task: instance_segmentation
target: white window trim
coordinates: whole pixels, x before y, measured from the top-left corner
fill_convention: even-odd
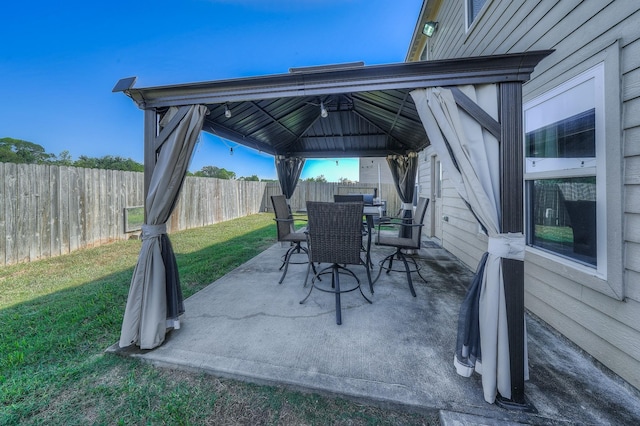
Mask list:
[[[596,150],[595,167],[593,167],[594,159],[545,159],[541,161],[534,158],[527,158],[525,166],[525,181],[536,179],[551,175],[560,178],[583,175],[596,175],[596,230],[598,243],[597,248],[597,266],[593,268],[583,265],[579,262],[549,253],[553,257],[557,257],[568,266],[574,266],[580,269],[587,268],[592,270],[595,275],[603,280],[607,280],[607,252],[606,248],[607,234],[607,214],[606,207],[607,203],[606,188],[606,156],[604,86],[604,63],[600,63],[595,66],[526,103],[523,108],[524,112],[565,93],[575,87],[590,80],[594,80],[594,98],[596,129]],[[587,161],[590,167],[585,170],[581,169],[579,161]],[[542,168],[541,172],[531,172],[533,168],[538,169]],[[538,252],[546,252],[546,251],[530,247]],[[533,165],[537,161],[542,164]],[[563,165],[566,170],[561,170]],[[527,221],[531,219],[527,215]]]
[[[539,266],[586,287],[618,300],[625,300],[623,243],[622,160],[622,122],[621,118],[622,110],[620,72],[620,41],[616,40],[605,48],[594,53],[583,65],[594,67],[604,62],[604,83],[602,87],[604,95],[605,123],[605,143],[597,147],[606,151],[604,170],[606,179],[597,190],[606,192],[608,202],[606,206],[597,205],[597,208],[605,208],[607,220],[605,225],[609,238],[605,244],[599,244],[598,250],[606,250],[606,279],[595,275],[594,268],[588,267],[542,250],[527,246],[525,261]],[[548,82],[560,81],[563,74],[558,74],[555,79]],[[575,75],[575,67],[569,74]],[[525,102],[523,106],[528,106],[529,102]],[[597,209],[597,215],[603,214]]]
[[[594,270],[595,275],[603,280],[607,280],[607,209],[606,180],[606,147],[605,124],[604,81],[604,64],[602,62],[566,82],[526,103],[523,108],[523,113],[565,93],[575,87],[590,80],[594,81],[594,93],[596,140],[596,158],[543,159],[525,158],[525,181],[547,177],[563,178],[568,177],[575,177],[583,175],[596,176],[596,202],[597,264],[596,268],[585,267]],[[567,267],[575,263],[581,270],[583,265],[579,262],[566,259]],[[540,172],[531,172],[532,169],[541,169]],[[546,252],[545,250],[535,249],[541,252]],[[581,162],[586,166],[583,170]],[[564,259],[561,255],[556,257]]]
[[[464,10],[465,14],[464,19],[465,31],[467,35],[478,25],[478,23],[482,18],[489,6],[494,0],[487,0],[477,15],[473,22],[469,23],[469,0],[464,0]]]

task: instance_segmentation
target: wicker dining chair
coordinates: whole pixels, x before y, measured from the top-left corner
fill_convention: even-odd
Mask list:
[[[367,302],[372,302],[363,294],[359,278],[345,265],[361,265],[365,267],[370,288],[373,291],[370,272],[361,256],[362,235],[361,228],[363,212],[363,202],[343,203],[319,202],[307,201],[308,226],[307,233],[310,262],[329,263],[330,265],[314,273],[309,294],[299,303],[303,304],[309,297],[314,288],[321,291],[335,294],[336,322],[339,326],[342,322],[341,311],[341,294],[358,290]],[[349,275],[355,279],[355,284],[341,286],[340,275]],[[331,274],[331,288],[325,280],[322,286],[317,285],[318,278],[324,274]],[[307,279],[310,271],[308,267],[307,274]]]
[[[427,283],[426,279],[420,274],[420,267],[412,256],[404,254],[403,250],[419,250],[421,246],[421,237],[424,218],[427,208],[429,202],[428,198],[420,197],[416,209],[414,216],[410,224],[406,223],[406,220],[393,220],[381,221],[378,226],[377,238],[375,242],[376,245],[394,247],[395,251],[383,259],[379,264],[379,270],[374,282],[377,282],[382,270],[385,269],[387,274],[392,271],[406,273],[409,287],[414,298],[416,295],[411,276],[411,272],[417,272],[420,277]],[[401,237],[397,234],[391,235],[380,231],[382,226],[406,227],[410,228],[411,233],[410,237]],[[403,262],[404,269],[393,269],[393,264],[394,258]],[[412,261],[410,265],[407,260]]]
[[[275,220],[277,224],[277,240],[280,242],[290,243],[290,247],[283,257],[283,262],[279,269],[284,270],[278,284],[282,283],[287,273],[289,265],[293,254],[300,254],[304,252],[307,258],[304,263],[308,263],[308,249],[301,243],[306,243],[307,239],[304,228],[296,230],[294,224],[294,219],[292,215],[288,204],[284,195],[271,196],[271,199],[275,214]],[[315,266],[311,264],[314,272],[315,274]]]
[[[361,194],[348,194],[344,195],[340,194],[334,194],[334,202],[338,203],[351,202],[362,202],[366,205],[365,199],[365,195]],[[369,224],[366,220],[362,222],[362,232],[363,236],[368,236],[370,229],[373,229],[373,223]],[[363,243],[361,250],[367,252],[367,249]],[[369,267],[373,269],[373,264],[370,264]]]

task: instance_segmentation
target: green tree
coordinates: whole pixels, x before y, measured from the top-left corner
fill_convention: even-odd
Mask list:
[[[327,180],[324,175],[320,175],[314,178],[308,178],[303,181],[311,182],[314,182],[327,183]]]
[[[140,172],[144,171],[144,167],[142,164],[138,163],[132,159],[116,156],[107,155],[99,158],[85,156],[81,156],[72,164],[77,167],[114,170],[131,171],[135,171]]]
[[[63,150],[57,157],[53,156],[55,157],[51,160],[51,163],[58,165],[67,166],[71,166],[73,165],[73,161],[71,156],[68,150]]]
[[[236,178],[236,173],[216,166],[204,166],[201,170],[194,173],[194,176],[205,177],[210,177],[214,178],[231,180]]]
[[[0,139],[0,162],[14,163],[41,164],[48,163],[52,158],[56,158],[54,154],[46,153],[45,149],[40,145],[27,141],[6,137]]]
[[[255,174],[248,177],[240,177],[239,180],[250,181],[260,181],[260,178],[256,175]]]
[[[357,181],[353,181],[347,178],[342,177],[340,178],[339,179],[339,183],[342,184],[352,184],[357,183]]]

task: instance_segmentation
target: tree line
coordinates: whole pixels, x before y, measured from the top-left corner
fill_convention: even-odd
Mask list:
[[[92,157],[81,155],[75,161],[66,149],[58,155],[47,152],[40,144],[13,138],[5,137],[0,139],[0,162],[23,164],[45,164],[86,168],[142,172],[144,171],[144,165],[130,158],[108,155],[101,157]],[[188,175],[203,177],[211,177],[220,179],[256,181],[262,180],[256,175],[245,177],[237,177],[235,172],[214,166],[205,166],[200,170],[194,173],[188,172]]]
[[[69,152],[65,150],[58,155],[47,153],[43,146],[35,143],[7,137],[0,138],[0,162],[24,164],[45,164],[86,168],[142,172],[144,171],[144,165],[130,158],[108,155],[101,157],[91,157],[83,155],[79,156],[77,160],[73,160]],[[187,173],[191,176],[218,178],[218,179],[254,181],[275,181],[271,179],[261,179],[256,175],[237,177],[235,172],[215,166],[204,166],[199,171]],[[315,182],[328,182],[324,175],[302,179],[302,181]],[[340,183],[355,183],[345,178],[340,178]]]

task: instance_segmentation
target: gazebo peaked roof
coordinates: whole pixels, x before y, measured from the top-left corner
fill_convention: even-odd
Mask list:
[[[409,92],[417,88],[470,84],[526,81],[540,60],[548,55],[550,51],[534,51],[523,53],[434,61],[365,66],[361,63],[292,69],[285,74],[156,87],[134,88],[135,78],[122,79],[113,90],[122,91],[133,99],[140,108],[161,113],[166,107],[199,104],[206,105],[210,113],[205,117],[203,130],[234,142],[274,155],[293,156],[311,158],[376,157],[420,151],[430,144]],[[321,117],[321,102],[328,112],[327,117]]]

